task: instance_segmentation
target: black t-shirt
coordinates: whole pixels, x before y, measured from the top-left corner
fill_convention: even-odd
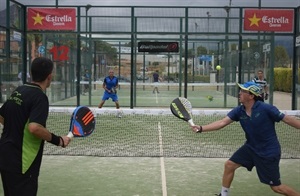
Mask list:
[[[46,127],[46,121],[48,117],[49,107],[49,103],[48,98],[39,86],[35,84],[28,83],[17,88],[3,105],[0,109],[0,114],[4,119],[4,125],[3,132],[0,139],[0,169],[12,172],[23,173],[29,172],[31,174],[39,174],[43,151],[44,141],[31,134],[28,129],[28,123],[34,122]]]

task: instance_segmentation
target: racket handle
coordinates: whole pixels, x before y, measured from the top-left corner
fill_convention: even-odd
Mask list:
[[[68,137],[71,139],[74,137],[73,133],[71,132],[69,132],[67,136]]]
[[[191,126],[195,126],[195,125],[192,119],[188,120],[188,122],[190,125]],[[199,131],[199,129],[197,129],[196,132],[197,134]]]
[[[195,126],[195,125],[192,119],[188,120],[188,122],[190,125],[191,126]]]

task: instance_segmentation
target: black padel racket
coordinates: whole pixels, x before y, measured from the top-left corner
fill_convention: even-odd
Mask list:
[[[172,112],[174,116],[187,122],[192,126],[194,126],[195,125],[193,121],[191,111],[192,113],[192,107],[191,103],[187,99],[182,97],[178,97],[171,102],[170,106],[171,112]]]
[[[117,90],[116,87],[112,87],[111,89],[111,93],[116,94],[117,94]]]
[[[94,116],[92,112],[88,107],[84,106],[78,106],[74,111],[72,115],[70,125],[70,129],[68,135],[68,137],[72,138],[75,137],[84,137],[89,135],[94,131],[95,127],[95,120]]]

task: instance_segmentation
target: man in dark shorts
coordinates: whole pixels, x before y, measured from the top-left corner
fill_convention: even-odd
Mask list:
[[[238,84],[240,90],[239,95],[239,99],[242,104],[236,107],[229,112],[225,118],[206,125],[200,126],[198,125],[192,126],[193,131],[198,133],[218,130],[226,126],[235,121],[239,121],[246,135],[246,143],[241,147],[232,155],[230,159],[225,162],[221,193],[216,195],[223,196],[228,196],[230,187],[234,177],[235,170],[241,167],[245,167],[250,172],[255,165],[259,179],[263,183],[269,185],[274,192],[288,196],[300,196],[300,194],[290,187],[281,183],[280,179],[279,164],[281,156],[280,144],[275,129],[275,122],[282,121],[291,126],[300,129],[300,121],[279,111],[276,107],[268,104],[261,101],[261,87],[257,84],[253,82],[248,82],[244,84]],[[255,195],[255,193],[249,193],[249,195]]]
[[[38,179],[42,158],[44,145],[44,141],[47,141],[57,146],[67,147],[71,139],[66,136],[58,136],[50,132],[45,128],[49,110],[49,105],[48,98],[44,92],[50,85],[52,78],[53,62],[49,59],[43,57],[39,57],[34,59],[31,65],[31,73],[32,83],[27,83],[16,88],[0,109],[0,121],[3,126],[3,132],[0,139],[0,170],[4,193],[5,196],[36,196],[38,189]]]

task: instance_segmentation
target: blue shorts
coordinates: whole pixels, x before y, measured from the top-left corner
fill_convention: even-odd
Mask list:
[[[108,100],[110,97],[114,103],[115,102],[118,101],[118,97],[117,94],[113,93],[108,93],[106,90],[102,98],[103,101]]]
[[[235,163],[240,164],[244,167],[248,169],[250,172],[255,165],[256,169],[259,178],[262,183],[267,184],[271,186],[277,186],[281,185],[279,168],[280,156],[274,157],[261,157],[256,154],[251,148],[246,145],[244,145],[240,148],[231,156],[230,160],[234,162]]]

